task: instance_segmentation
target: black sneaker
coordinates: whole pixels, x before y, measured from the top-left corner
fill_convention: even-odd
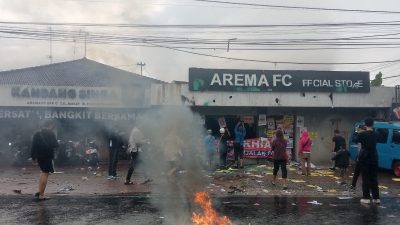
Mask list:
[[[355,190],[357,188],[355,186],[351,185],[349,187],[350,190]]]

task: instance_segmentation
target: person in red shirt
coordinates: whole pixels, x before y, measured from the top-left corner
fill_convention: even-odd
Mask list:
[[[311,151],[312,140],[309,138],[307,130],[304,130],[301,135],[300,141],[299,144],[299,148],[298,155],[299,153],[299,158],[301,158],[302,164],[302,175],[310,175],[310,171],[311,165],[310,161]],[[306,165],[307,162],[307,167]]]

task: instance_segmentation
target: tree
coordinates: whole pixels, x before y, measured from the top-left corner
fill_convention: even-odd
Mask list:
[[[375,75],[375,79],[371,80],[371,86],[376,87],[380,87],[382,84],[382,74],[380,71],[379,73]]]

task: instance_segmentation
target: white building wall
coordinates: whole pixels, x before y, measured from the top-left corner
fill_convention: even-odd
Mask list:
[[[371,87],[370,93],[333,93],[333,103],[329,97],[330,93],[308,93],[286,92],[288,93],[278,92],[257,93],[249,92],[189,92],[187,84],[180,84],[173,83],[169,84],[152,84],[152,90],[151,105],[167,105],[182,104],[182,96],[188,100],[187,103],[191,105],[204,106],[227,106],[274,107],[349,107],[372,108],[386,108],[391,107],[392,101],[396,90],[392,87]]]

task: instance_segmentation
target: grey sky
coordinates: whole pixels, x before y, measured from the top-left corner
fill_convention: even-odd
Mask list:
[[[189,0],[33,0],[0,0],[0,21],[68,23],[91,23],[168,24],[211,24],[216,25],[239,24],[290,24],[313,23],[336,23],[386,21],[400,21],[400,14],[336,12],[263,8],[203,3]],[[198,56],[163,48],[137,47],[122,45],[94,44],[88,43],[87,48],[87,57],[91,59],[129,71],[140,73],[140,67],[135,64],[142,61],[146,63],[144,74],[166,81],[177,80],[188,80],[188,67],[217,68],[264,69],[359,70],[370,70],[373,77],[380,69],[385,76],[400,75],[400,63],[394,63],[363,65],[295,65],[247,62]],[[259,31],[239,29],[228,32],[224,30],[154,29],[134,29],[58,27],[53,25],[51,29],[82,31],[91,34],[100,33],[145,36],[168,36],[186,38],[216,38],[227,40],[231,38],[242,39],[260,39],[273,38],[277,39],[298,38],[337,38],[351,36],[360,36],[400,32],[400,28],[391,30],[387,28],[339,29],[333,31],[306,29],[300,31],[284,29],[264,30]],[[192,51],[227,57],[277,61],[318,62],[348,62],[379,61],[400,59],[398,48],[386,48],[384,49],[297,51],[256,51],[196,50]],[[0,33],[1,50],[0,55],[2,59],[0,70],[6,70],[41,65],[49,63],[50,41],[42,41],[2,38],[4,33]],[[239,2],[299,6],[375,10],[400,11],[400,5],[395,1],[357,0],[313,1],[309,0],[293,1],[232,0],[232,2]],[[82,58],[84,54],[84,43],[53,42],[52,46],[53,62],[59,62]],[[400,84],[400,78],[385,80],[384,85]],[[24,25],[23,28],[49,29],[45,26],[39,26]],[[14,27],[18,25],[0,24],[1,27],[9,26]],[[235,40],[230,46],[235,49]]]

